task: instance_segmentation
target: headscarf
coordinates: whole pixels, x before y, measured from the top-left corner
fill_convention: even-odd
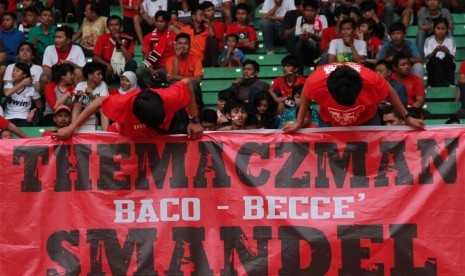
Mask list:
[[[126,71],[120,76],[125,76],[129,81],[131,85],[129,89],[127,90],[122,90],[121,86],[118,90],[119,93],[122,94],[126,94],[126,93],[135,89],[138,88],[137,82],[137,78],[135,73],[131,71]]]

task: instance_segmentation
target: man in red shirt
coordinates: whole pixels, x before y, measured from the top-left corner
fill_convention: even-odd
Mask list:
[[[0,132],[3,130],[8,130],[10,131],[19,137],[24,138],[28,138],[29,136],[22,131],[15,125],[7,120],[2,116],[0,116]]]
[[[186,108],[188,114],[189,124],[187,127],[187,134],[190,139],[199,139],[203,133],[203,129],[199,122],[198,112],[191,80],[186,78],[181,80],[168,88],[160,89],[155,89],[149,88],[143,91],[138,89],[132,91],[126,94],[120,94],[96,98],[89,106],[80,113],[76,120],[72,122],[70,126],[60,129],[51,135],[60,139],[66,139],[93,114],[101,108],[104,114],[112,120],[119,124],[119,133],[130,138],[136,138],[151,137],[168,132],[175,113],[179,110]]]
[[[134,40],[132,36],[121,32],[122,20],[119,16],[113,15],[108,18],[106,23],[110,33],[102,35],[97,40],[93,52],[93,60],[98,63],[102,64],[107,72],[103,72],[106,77],[107,82],[119,82],[119,78],[123,72],[128,71],[136,72],[137,64],[133,59],[134,55]],[[125,63],[123,67],[115,63],[115,60],[116,55],[123,55]]]
[[[286,132],[294,132],[302,127],[309,104],[312,100],[319,104],[320,108],[319,111],[322,119],[326,124],[334,126],[382,125],[377,112],[377,104],[387,98],[393,107],[402,117],[405,121],[407,125],[417,129],[424,129],[424,121],[409,116],[408,112],[402,104],[394,89],[382,78],[369,69],[359,64],[347,63],[342,64],[330,64],[318,67],[316,71],[308,78],[305,84],[304,89],[296,122],[287,124],[282,130]]]
[[[233,24],[228,25],[225,35],[226,36],[230,34],[234,34],[238,35],[239,39],[237,46],[244,54],[254,54],[256,48],[258,44],[258,40],[256,32],[253,26],[248,24],[248,20],[250,12],[250,9],[247,4],[241,3],[236,6],[236,16],[237,22]]]
[[[425,101],[425,94],[426,96],[425,87],[423,81],[421,78],[411,73],[411,67],[412,69],[410,58],[405,54],[400,52],[395,55],[392,61],[392,64],[395,71],[391,78],[404,84],[407,90],[408,102],[408,106],[419,108],[421,109]]]

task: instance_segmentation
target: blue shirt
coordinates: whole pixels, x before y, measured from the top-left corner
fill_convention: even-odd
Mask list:
[[[13,28],[8,31],[9,30],[1,30],[0,33],[0,39],[3,43],[6,51],[7,57],[7,63],[9,64],[18,62],[17,61],[17,51],[20,44],[25,41],[25,39],[24,34],[17,29]]]
[[[391,79],[390,79],[389,83],[394,89],[397,93],[404,107],[407,107],[408,103],[408,97],[406,88],[404,84],[398,81]]]

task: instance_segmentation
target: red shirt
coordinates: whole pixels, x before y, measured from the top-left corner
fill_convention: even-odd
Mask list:
[[[367,57],[372,58],[376,58],[377,54],[378,54],[380,49],[383,44],[379,38],[373,35],[372,36],[369,41],[366,41],[367,45]]]
[[[273,91],[277,90],[281,90],[282,97],[287,97],[292,95],[293,87],[294,87],[298,85],[304,84],[306,80],[306,78],[302,76],[298,76],[292,86],[289,86],[286,81],[284,76],[275,79],[271,87]]]
[[[178,58],[178,75],[186,77],[190,77],[201,76],[203,75],[202,61],[197,57],[193,55],[189,54],[188,55],[186,59],[182,59]],[[173,56],[168,59],[168,60],[166,64],[167,73],[172,75],[174,64],[174,56]]]
[[[175,42],[176,34],[171,32],[167,30],[160,34],[156,29],[150,33],[145,36],[143,41],[141,50],[143,54],[148,54],[154,51],[154,57],[158,59],[154,62],[155,64],[154,68],[162,68],[166,66],[167,60],[175,54],[174,46]]]
[[[341,38],[341,36],[340,35],[336,33],[336,27],[334,26],[330,26],[332,27],[325,28],[322,33],[320,49],[323,51],[324,51],[328,50],[331,40]]]
[[[201,58],[203,61],[204,54],[206,47],[206,43],[207,39],[209,36],[209,30],[207,26],[205,24],[204,31],[200,33],[195,33],[195,31],[193,27],[188,25],[188,26],[183,27],[180,32],[183,32],[190,35],[191,45],[190,52],[191,54]]]
[[[413,105],[416,101],[416,97],[423,97],[426,95],[425,90],[425,88],[423,80],[419,77],[413,74],[409,74],[406,78],[401,78],[395,73],[391,75],[392,79],[396,80],[404,84],[407,90],[408,100],[408,104],[409,106]]]
[[[94,47],[93,54],[94,54],[102,58],[107,62],[111,61],[111,60],[115,46],[115,43],[113,39],[111,39],[111,35],[110,33],[108,34],[104,34],[98,38]],[[134,40],[132,36],[122,33],[121,36],[122,43],[131,54],[134,55]]]
[[[11,123],[3,117],[1,115],[0,117],[0,129],[2,130],[7,129],[9,124]]]
[[[138,137],[150,137],[158,135],[157,131],[151,128],[147,127],[139,121],[133,113],[133,105],[137,96],[142,90],[137,89],[126,94],[113,95],[104,99],[102,105],[102,110],[107,117],[120,124],[120,134],[131,138]],[[190,100],[190,93],[187,86],[184,82],[179,81],[168,88],[160,89],[148,89],[151,91],[160,95],[164,103],[164,107],[166,112],[165,122],[159,126],[162,129],[168,131],[175,112],[187,106]]]
[[[222,22],[214,20],[213,25],[212,24],[214,31],[215,29],[215,36],[218,41],[219,45],[218,43],[219,48],[223,48],[224,44],[223,39],[225,32],[225,24]]]
[[[459,74],[461,74],[465,75],[465,61],[463,61],[460,66],[459,70],[458,71]]]
[[[410,1],[408,0],[395,0],[396,6],[400,8],[405,8],[407,4]],[[422,6],[421,5],[423,0],[416,0],[414,5],[414,9],[416,7],[417,9]]]
[[[353,63],[344,63],[344,65],[348,65],[359,72],[363,82],[362,89],[353,106],[343,106],[338,104],[329,93],[326,82],[330,74],[339,64],[329,64],[317,67],[316,71],[309,76],[305,84],[303,92],[306,98],[310,100],[314,100],[320,107],[319,112],[321,117],[324,122],[330,122],[334,126],[353,126],[360,125],[374,117],[377,112],[377,103],[384,100],[388,97],[390,86],[385,80],[369,69],[361,65]]]
[[[51,108],[53,110],[56,103],[58,99],[55,90],[56,86],[57,88],[57,83],[51,82],[46,85],[44,93],[45,94],[45,98],[47,103]],[[69,92],[71,96],[73,92],[75,87],[74,85],[69,85],[71,86],[67,86],[66,90],[62,92],[58,88],[59,93],[63,96],[65,94]]]
[[[241,39],[248,38],[250,42],[251,41],[258,43],[258,40],[257,35],[255,30],[252,26],[248,25],[244,27],[240,27],[236,22],[235,24],[231,24],[227,27],[225,35],[226,36],[233,33],[238,35]],[[244,44],[242,44],[238,43],[237,46],[238,48],[243,47],[244,47]]]
[[[134,16],[139,14],[139,9],[136,10],[132,9],[128,9],[124,8],[123,11],[123,16],[129,18],[134,18]],[[136,7],[139,6],[142,1],[136,0],[122,0],[122,4],[128,6],[132,7]]]

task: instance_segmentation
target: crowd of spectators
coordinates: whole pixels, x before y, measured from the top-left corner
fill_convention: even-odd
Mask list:
[[[99,124],[102,129],[128,134],[128,114],[125,119],[115,111],[122,108],[113,105],[123,102],[159,101],[161,121],[157,126],[146,121],[144,108],[132,111],[139,114],[132,121],[134,127],[144,128],[149,125],[158,133],[187,133],[198,138],[198,128],[191,124],[199,124],[206,130],[229,130],[263,128],[277,129],[296,121],[299,112],[305,115],[304,127],[322,127],[328,125],[328,119],[304,103],[305,111],[299,111],[305,81],[304,68],[321,66],[331,63],[357,63],[373,71],[392,86],[403,106],[410,110],[408,116],[423,118],[425,113],[422,109],[425,99],[425,86],[422,78],[427,74],[427,86],[457,86],[457,101],[461,101],[463,108],[458,111],[458,117],[465,117],[465,64],[460,67],[458,81],[454,78],[456,46],[453,38],[455,26],[451,12],[465,12],[465,1],[445,0],[200,0],[123,0],[118,3],[106,0],[48,0],[44,3],[36,0],[0,0],[0,14],[2,22],[0,33],[0,96],[4,96],[0,110],[2,137],[11,137],[11,132],[21,137],[27,136],[17,127],[38,126],[55,126],[60,129],[72,126],[72,130],[95,130]],[[242,76],[233,81],[229,88],[219,91],[217,111],[204,108],[201,86],[204,67],[242,67]],[[283,76],[275,79],[271,85],[260,78],[260,63],[246,57],[257,52],[258,38],[253,22],[256,8],[260,8],[260,24],[266,55],[275,55],[278,47],[284,47],[289,54],[282,59]],[[377,104],[377,121],[386,125],[405,125],[405,115],[396,113],[386,97]],[[415,43],[405,39],[409,25],[419,25]],[[141,45],[143,60],[139,65],[135,60],[135,45]],[[109,4],[120,5],[122,17],[109,13]],[[180,93],[178,102],[167,96],[168,93]],[[78,23],[77,32],[66,23]],[[154,101],[146,92],[156,96]]]

